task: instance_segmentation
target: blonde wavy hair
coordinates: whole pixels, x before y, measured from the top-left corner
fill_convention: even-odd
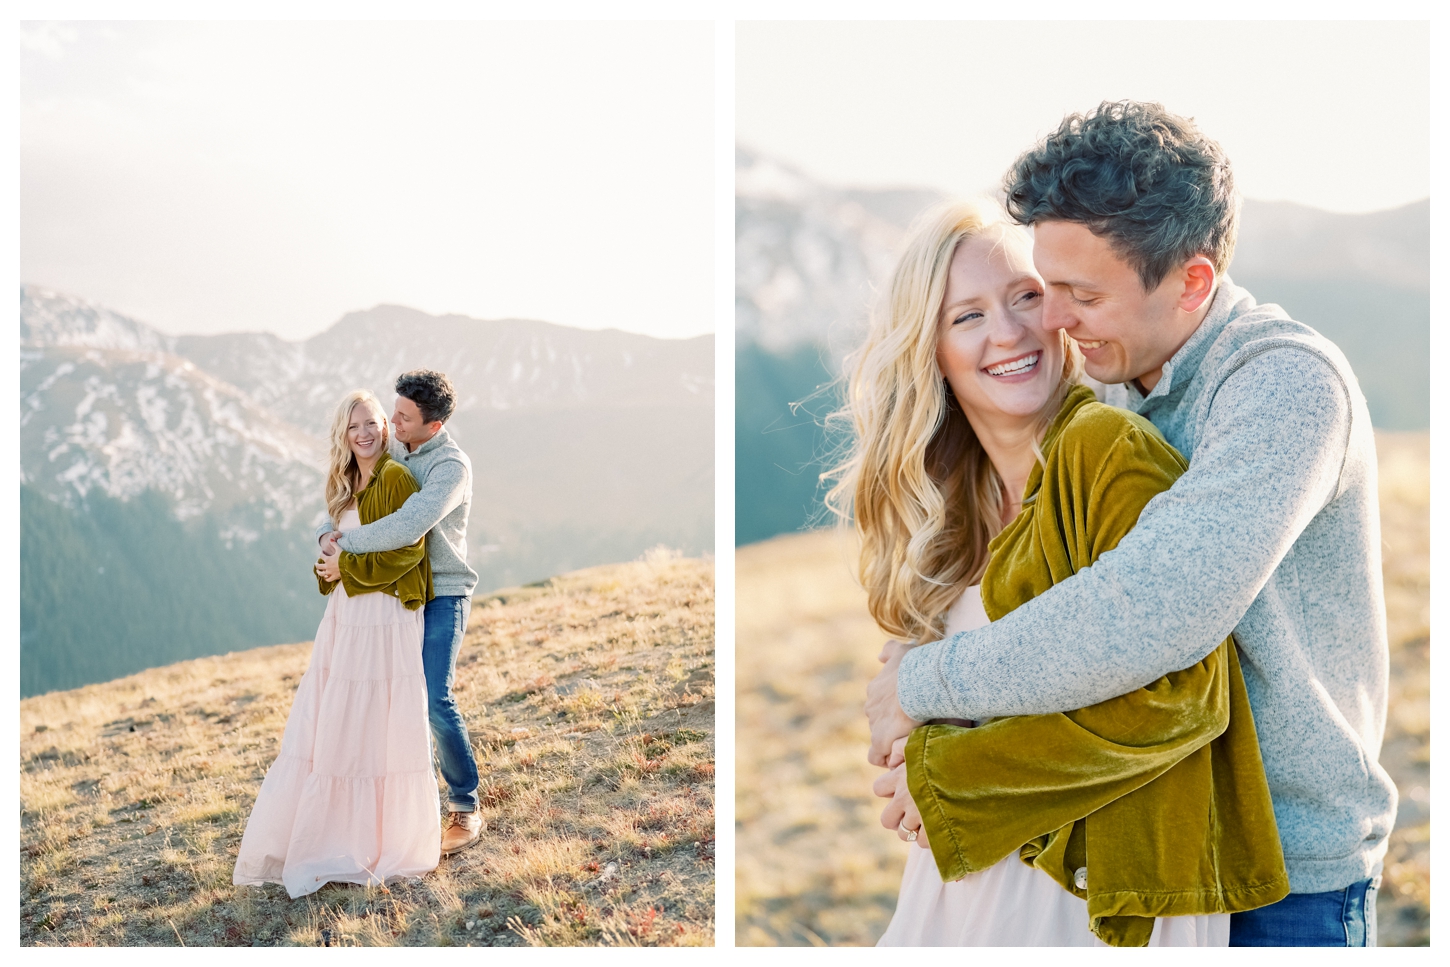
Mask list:
[[[382,452],[386,453],[390,440],[390,428],[385,412],[376,396],[368,390],[358,389],[349,392],[338,405],[335,411],[329,436],[330,446],[328,469],[325,486],[325,499],[328,513],[334,527],[338,526],[343,512],[352,501],[356,490],[367,484],[361,479],[356,459],[348,443],[347,433],[353,407],[359,403],[369,403],[382,418]]]
[[[1030,242],[1025,230],[1007,221],[999,209],[982,202],[949,202],[926,212],[912,227],[864,343],[850,358],[845,405],[831,419],[852,427],[853,439],[843,458],[821,478],[834,481],[825,504],[844,524],[854,518],[860,542],[859,579],[867,592],[869,611],[885,633],[917,644],[940,638],[951,603],[985,570],[989,542],[1002,528],[1003,484],[941,372],[937,361],[938,323],[952,257],[962,240],[982,235],[994,236],[1000,245]],[[1039,439],[1081,372],[1081,354],[1064,332],[1064,366],[1058,390],[1042,413]]]

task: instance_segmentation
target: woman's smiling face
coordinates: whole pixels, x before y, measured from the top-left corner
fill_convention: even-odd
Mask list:
[[[381,453],[384,440],[384,417],[381,410],[364,400],[353,405],[347,432],[348,443],[353,452],[359,459],[366,460],[376,457]]]
[[[1060,334],[1042,328],[1042,281],[1035,271],[1027,245],[1018,238],[990,232],[967,238],[958,244],[949,267],[946,290],[938,320],[937,363],[967,417],[980,430],[995,425],[1017,424],[1040,413],[1052,398],[1062,376],[1064,351]]]

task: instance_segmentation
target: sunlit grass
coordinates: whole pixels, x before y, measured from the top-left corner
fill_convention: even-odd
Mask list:
[[[479,762],[486,831],[479,845],[442,861],[435,873],[386,888],[331,885],[294,902],[280,886],[237,888],[230,884],[238,843],[263,775],[272,760],[310,645],[288,645],[187,662],[108,683],[26,699],[21,704],[21,942],[26,945],[406,945],[707,944],[713,942],[714,868],[714,608],[712,563],[658,551],[635,563],[597,568],[477,598],[458,664],[457,691]]]

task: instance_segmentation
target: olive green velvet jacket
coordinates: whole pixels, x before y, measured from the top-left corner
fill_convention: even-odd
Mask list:
[[[1088,903],[1091,931],[1112,946],[1146,946],[1155,917],[1237,912],[1276,902],[1288,893],[1288,879],[1235,644],[1229,637],[1200,662],[1117,698],[1067,713],[999,718],[973,729],[931,724],[914,730],[906,747],[907,780],[943,880],[950,881],[994,865],[1013,851]],[[994,539],[980,589],[987,615],[996,620],[1110,551],[1134,525],[1142,508],[1186,470],[1186,462],[1145,418],[1096,402],[1090,388],[1073,387],[1042,442],[1043,461],[1029,475],[1022,512]]]
[[[349,597],[367,593],[382,592],[397,597],[407,610],[416,610],[434,597],[431,569],[426,552],[426,535],[415,543],[397,550],[356,554],[340,550],[339,568],[342,586]],[[400,508],[411,494],[418,492],[419,486],[407,468],[384,453],[374,468],[366,486],[355,495],[361,524],[368,524],[387,516]],[[339,582],[325,581],[318,575],[319,590],[325,595],[331,593]]]

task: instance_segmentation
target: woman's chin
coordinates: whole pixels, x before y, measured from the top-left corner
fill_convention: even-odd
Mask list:
[[[989,417],[994,415],[1013,420],[1036,416],[1051,403],[1055,385],[1046,385],[1045,381],[1036,380],[1025,383],[988,386],[987,406],[982,408]]]

